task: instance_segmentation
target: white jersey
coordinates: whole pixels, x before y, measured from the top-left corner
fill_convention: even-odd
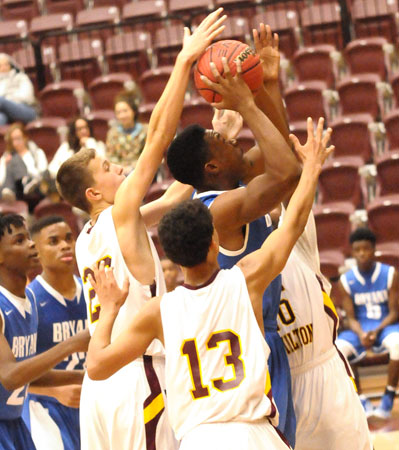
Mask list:
[[[277,419],[277,412],[271,396],[270,379],[267,368],[267,361],[270,351],[259,328],[252,307],[243,272],[235,265],[231,270],[221,270],[205,284],[196,288],[184,285],[163,296],[161,303],[161,311],[166,357],[166,385],[169,407],[169,420],[179,440],[200,424],[223,422],[253,422],[266,417]]]
[[[304,232],[298,240],[288,259],[285,267],[282,272],[282,291],[278,319],[279,333],[284,343],[287,353],[291,371],[297,368],[302,368],[330,350],[334,346],[338,325],[338,316],[329,295],[330,289],[330,284],[320,272],[320,267],[314,218],[311,212]]]
[[[112,332],[111,340],[115,339],[131,323],[132,319],[146,302],[155,295],[162,295],[166,290],[163,274],[158,255],[152,240],[148,237],[155,265],[155,274],[156,292],[151,292],[151,286],[139,283],[133,276],[126,265],[118,240],[112,215],[112,206],[100,213],[94,226],[87,222],[76,241],[76,254],[78,266],[83,282],[85,298],[87,304],[89,329],[92,335],[98,320],[100,308],[96,295],[87,278],[93,264],[104,260],[105,264],[114,268],[114,274],[118,284],[122,287],[124,279],[128,278],[130,283],[129,294],[125,303],[121,308],[115,321]],[[154,356],[163,354],[162,344],[157,340],[151,344],[146,353]]]

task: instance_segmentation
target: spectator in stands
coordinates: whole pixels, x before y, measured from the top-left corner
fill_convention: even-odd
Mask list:
[[[388,369],[388,383],[379,406],[375,410],[370,401],[361,395],[361,400],[367,415],[372,415],[382,418],[388,418],[391,414],[396,389],[398,385],[399,375],[399,337],[398,308],[399,282],[398,273],[393,266],[380,263],[375,260],[375,251],[376,237],[370,229],[360,228],[351,233],[350,239],[352,254],[356,261],[356,266],[341,276],[339,286],[343,302],[343,307],[347,315],[349,329],[340,333],[336,342],[339,349],[350,361],[355,362],[364,357],[368,348],[376,352],[388,351],[390,358]]]
[[[89,122],[83,117],[79,116],[70,121],[68,128],[67,141],[61,144],[54,156],[49,165],[49,171],[52,178],[55,178],[58,170],[62,163],[82,148],[91,148],[95,149],[97,154],[105,157],[105,146],[103,142],[95,140],[92,136],[92,128]]]
[[[146,138],[148,126],[137,121],[138,115],[137,95],[132,91],[122,91],[116,97],[114,103],[114,108],[117,124],[108,131],[106,145],[107,157],[111,162],[122,165],[129,171],[135,167],[137,160],[143,149]]]
[[[161,264],[166,284],[167,292],[173,291],[179,284],[179,276],[180,270],[177,264],[173,263],[172,261],[165,257],[161,259]]]
[[[36,118],[36,112],[34,107],[35,99],[33,86],[28,76],[15,65],[9,55],[0,52],[0,126],[17,121],[21,121],[25,123],[32,121]]]
[[[14,123],[9,128],[5,136],[6,149],[0,160],[0,182],[2,197],[5,200],[12,201],[16,199],[26,200],[31,208],[43,197],[39,194],[38,190],[42,177],[48,166],[46,155],[42,149],[38,148],[34,142],[29,140],[23,124],[19,123]]]

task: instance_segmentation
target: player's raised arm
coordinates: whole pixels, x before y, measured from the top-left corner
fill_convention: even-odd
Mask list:
[[[314,133],[312,119],[308,118],[308,138],[306,144],[302,146],[294,135],[290,136],[303,163],[302,174],[298,185],[289,203],[282,225],[269,236],[260,249],[242,259],[238,264],[244,272],[251,298],[258,298],[261,308],[261,297],[266,287],[283,269],[293,247],[303,231],[308,219],[314,199],[318,179],[323,163],[333,150],[334,146],[326,147],[332,130],[328,129],[323,138],[323,131],[324,119],[319,119],[316,132]]]
[[[111,333],[115,319],[128,294],[128,287],[127,279],[122,289],[118,286],[111,268],[106,268],[102,262],[99,267],[93,266],[94,277],[90,276],[90,282],[95,290],[101,306],[100,317],[90,342],[86,360],[88,374],[91,379],[98,380],[107,378],[127,364],[143,354],[154,338],[163,340],[160,310],[160,297],[155,297],[148,302],[144,306],[134,318],[128,328],[111,343]]]
[[[223,23],[225,16],[220,17],[223,8],[219,8],[204,19],[192,35],[187,27],[184,30],[183,48],[178,55],[172,74],[151,116],[148,129],[146,143],[134,170],[121,185],[117,192],[113,209],[113,216],[116,227],[139,215],[139,208],[161,162],[165,151],[176,133],[177,126],[179,122],[190,72],[191,66],[216,36],[222,32],[224,28]]]

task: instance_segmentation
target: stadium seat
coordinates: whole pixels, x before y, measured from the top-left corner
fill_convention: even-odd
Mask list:
[[[335,158],[327,162],[323,167],[319,178],[318,203],[324,204],[332,202],[342,202],[347,201],[353,204],[355,208],[360,208],[367,199],[365,187],[362,190],[362,181],[359,173],[359,169],[363,164],[362,158],[354,156],[345,156],[347,157]]]
[[[288,115],[290,121],[306,121],[307,117],[312,117],[315,121],[320,117],[324,117],[328,119],[330,116],[328,105],[323,93],[327,88],[326,83],[319,81],[309,81],[302,83],[293,85],[287,88],[284,96]]]
[[[57,14],[50,14],[37,17],[32,20],[30,27],[30,35],[37,38],[46,33],[56,31],[71,31],[73,27],[73,16],[68,13],[59,13]],[[46,37],[43,41],[43,45],[48,46],[54,46],[56,49],[62,43],[68,41],[69,37],[65,33],[65,35]]]
[[[290,132],[294,134],[299,140],[302,145],[306,144],[307,138],[307,123],[306,121],[292,122],[290,121],[289,126],[290,128]]]
[[[125,32],[135,31],[148,32],[153,36],[154,36],[156,30],[163,27],[163,22],[161,19],[167,15],[167,3],[163,0],[146,0],[142,1],[129,2],[123,7],[122,14],[123,22],[129,25],[123,27]]]
[[[45,117],[29,123],[26,127],[26,129],[29,139],[33,140],[45,153],[49,163],[62,142],[60,134],[65,134],[66,128],[66,122],[63,118],[54,118],[56,117],[48,118]]]
[[[67,80],[49,84],[40,92],[39,96],[42,109],[42,116],[47,117],[55,116],[69,119],[83,112],[84,90],[83,83],[79,80]]]
[[[385,37],[390,42],[396,42],[397,38],[396,14],[398,11],[398,7],[396,1],[386,0],[354,0],[352,7],[352,19],[354,24],[355,32],[357,38],[375,36]]]
[[[377,177],[377,181],[376,196],[383,196],[395,194],[399,194],[399,148],[397,151],[386,153],[380,156],[376,159]]]
[[[350,216],[352,215],[355,210],[353,204],[346,202],[339,202],[326,205],[315,205],[313,208],[317,231],[317,235],[318,247],[320,251],[331,250],[340,251],[346,255],[350,255],[349,239],[351,228]]]
[[[153,45],[154,51],[157,57],[158,65],[169,65],[174,64],[175,59],[177,55],[181,48],[183,41],[183,28],[181,24],[175,25],[165,26],[155,31],[154,41]]]
[[[163,66],[155,69],[150,69],[144,72],[141,77],[139,81],[140,86],[145,103],[157,102],[159,99],[168,81],[173,69],[173,66]]]
[[[210,4],[209,0],[169,0],[169,12],[172,14],[181,14],[188,13],[197,15],[200,11],[206,14]]]
[[[132,74],[135,79],[138,79],[140,74],[149,68],[152,55],[152,51],[151,38],[149,33],[142,31],[133,31],[109,37],[106,41],[106,48],[105,52],[110,72],[128,72]],[[146,1],[137,3],[146,3]]]
[[[373,121],[373,117],[369,114],[353,114],[355,115],[340,116],[335,119],[329,124],[333,130],[331,141],[331,143],[335,146],[334,157],[353,156],[358,156],[362,158],[364,163],[368,162],[372,159],[372,155],[377,153],[375,141],[374,137],[370,131],[369,126]]]
[[[396,225],[399,224],[399,195],[391,195],[387,196],[377,197],[367,205],[367,212],[369,225],[376,235],[378,243],[393,242],[399,242],[399,227]]]
[[[328,88],[333,88],[334,86],[338,71],[336,64],[333,59],[333,56],[338,54],[334,46],[326,44],[321,44],[309,47],[305,47],[298,50],[293,57],[293,64],[297,78],[300,82],[317,80],[326,82]]]
[[[375,121],[381,114],[384,114],[384,105],[381,92],[377,87],[377,85],[381,80],[379,76],[375,74],[359,74],[354,76],[350,76],[343,79],[338,83],[337,88],[339,95],[341,111],[343,115],[363,113],[371,114],[371,115]]]
[[[103,6],[80,11],[76,14],[75,28],[79,29],[80,28],[89,26],[110,25],[110,27],[104,29],[88,31],[80,34],[79,39],[101,39],[105,44],[105,40],[110,36],[114,34],[114,30],[111,26],[119,24],[120,20],[120,16],[119,9],[115,6]]]
[[[111,110],[114,106],[114,99],[117,94],[124,89],[132,88],[133,80],[129,73],[112,73],[107,75],[101,76],[93,80],[88,87],[92,104],[92,108],[95,109]]]
[[[87,114],[86,118],[90,123],[92,127],[93,131],[93,135],[96,140],[100,140],[105,142],[107,134],[110,124],[115,119],[114,110],[95,110]]]
[[[59,48],[59,61],[62,79],[82,79],[84,85],[88,85],[91,81],[102,73],[103,50],[101,41],[96,39],[94,40],[85,39],[61,44]]]
[[[55,215],[63,217],[70,227],[76,239],[82,227],[81,221],[79,220],[77,216],[73,213],[72,208],[69,204],[63,201],[56,203],[51,202],[49,199],[45,198],[35,206],[33,213],[36,219],[39,219],[46,216]]]
[[[25,43],[21,40],[27,36],[28,28],[28,23],[24,20],[11,20],[1,22],[0,31],[0,52],[11,54],[24,46]],[[21,38],[20,42],[16,41],[17,38]]]
[[[155,107],[156,103],[154,102],[150,102],[152,103],[144,103],[140,104],[139,109],[139,117],[140,122],[144,123],[148,123],[150,119],[152,112]]]
[[[386,243],[379,244],[379,242],[376,246],[375,256],[376,260],[386,264],[392,265],[398,269],[399,269],[399,242],[390,242]]]
[[[260,22],[270,25],[271,29],[279,35],[279,48],[284,54],[286,58],[290,59],[298,48],[299,32],[300,27],[299,22],[298,15],[295,9],[275,9],[268,12],[260,12],[255,15],[252,20],[252,28],[258,28]]]
[[[247,151],[256,145],[256,142],[254,138],[253,134],[251,130],[247,128],[243,128],[240,132],[237,138],[238,145],[246,152]]]
[[[20,200],[12,201],[14,202],[9,202],[2,200],[0,200],[0,213],[3,214],[17,214],[21,215],[26,219],[28,218],[29,214],[28,208],[28,204],[24,201]]]
[[[390,151],[397,149],[399,149],[399,109],[394,109],[387,114],[384,118],[384,124],[386,132],[385,146],[385,150]]]
[[[390,83],[392,87],[394,98],[394,102],[395,108],[399,108],[399,72],[396,72],[392,74],[390,78]]]
[[[2,0],[1,5],[1,11],[2,19],[7,21],[12,20],[23,20],[30,21],[34,17],[40,15],[39,6],[39,2],[36,0]]]
[[[301,20],[304,44],[308,46],[324,43],[325,44],[330,44],[341,50],[343,46],[340,6],[338,2],[328,2],[330,3],[314,4],[305,7],[301,12]]]
[[[161,197],[172,183],[173,183],[174,179],[167,179],[160,182],[153,182],[146,194],[144,199],[144,203],[148,203],[157,199]]]
[[[46,9],[49,14],[62,13],[69,13],[75,16],[78,12],[84,8],[84,0],[45,0]]]
[[[123,7],[124,4],[127,3],[128,0],[89,0],[89,6],[94,8],[108,6],[116,6],[120,8]]]
[[[339,275],[339,269],[344,266],[345,260],[344,254],[342,252],[334,250],[325,250],[319,252],[320,262],[320,266],[322,274],[329,279],[333,278],[337,278]]]
[[[387,75],[390,71],[390,58],[388,53],[387,53],[389,45],[386,39],[381,37],[371,37],[367,38],[357,39],[350,42],[344,49],[344,54],[346,62],[352,75],[362,73],[376,73],[382,80],[386,79]],[[392,49],[393,54],[393,46]]]
[[[184,103],[181,119],[181,126],[184,128],[191,124],[196,123],[200,125],[205,128],[210,129],[212,128],[212,120],[214,113],[213,107],[208,103],[201,97],[196,97]]]
[[[248,19],[245,17],[236,17],[232,16],[227,18],[223,24],[225,28],[221,34],[215,40],[238,40],[238,41],[250,43],[251,38],[252,34],[250,28]]]

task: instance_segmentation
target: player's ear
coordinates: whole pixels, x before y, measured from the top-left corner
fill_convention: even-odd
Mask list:
[[[85,193],[86,197],[90,203],[97,201],[99,201],[101,198],[101,192],[96,189],[92,187],[90,187],[86,189]]]
[[[204,169],[205,173],[207,173],[211,175],[215,175],[219,173],[219,165],[217,161],[218,160],[212,159],[211,160],[206,163],[205,162]]]

